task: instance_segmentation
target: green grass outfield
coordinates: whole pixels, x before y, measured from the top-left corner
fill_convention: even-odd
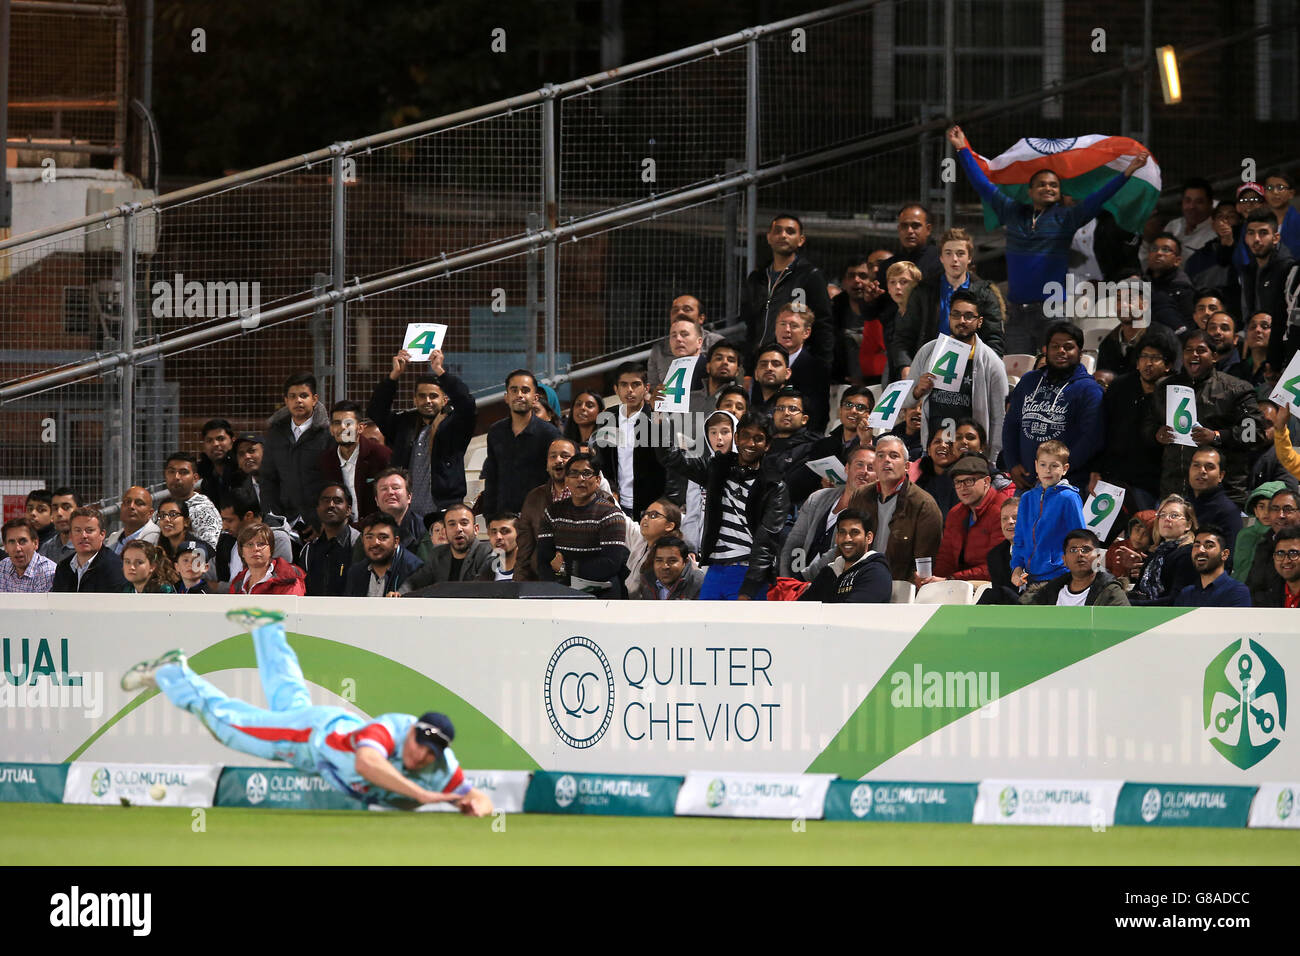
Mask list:
[[[192,832],[192,810],[180,808],[132,808],[0,803],[0,831],[5,834],[5,859],[12,864],[58,865],[371,864],[755,864],[1290,865],[1300,856],[1300,833],[1290,831],[1120,827],[1097,833],[1085,828],[979,826],[959,824],[808,822],[805,832],[795,832],[790,821],[511,815],[503,818],[505,832],[494,832],[492,818],[471,819],[449,814],[412,814],[335,811],[283,811],[225,808],[204,810],[206,832]]]

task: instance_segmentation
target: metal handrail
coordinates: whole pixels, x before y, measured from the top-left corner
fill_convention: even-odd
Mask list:
[[[171,192],[137,203],[125,204],[74,220],[0,240],[0,251],[66,232],[94,226],[149,209],[162,209],[291,170],[302,168],[438,130],[497,115],[506,115],[574,92],[587,91],[680,63],[742,47],[751,40],[802,25],[830,20],[872,7],[887,0],[853,0],[830,8],[747,29],[716,39],[560,84],[545,86],[538,90],[349,141],[338,142],[320,149]]]

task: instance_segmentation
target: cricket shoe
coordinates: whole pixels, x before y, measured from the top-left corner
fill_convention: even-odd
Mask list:
[[[134,692],[146,689],[152,689],[157,687],[155,676],[157,668],[171,663],[184,663],[186,659],[184,652],[178,649],[174,649],[165,653],[158,658],[141,662],[135,665],[126,672],[119,683],[123,691]]]
[[[228,620],[245,628],[250,632],[267,625],[284,621],[285,614],[278,611],[253,608],[244,608],[227,611],[225,616]]]

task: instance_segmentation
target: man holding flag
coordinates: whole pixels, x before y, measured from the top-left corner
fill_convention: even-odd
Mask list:
[[[1043,334],[1049,322],[1065,315],[1045,316],[1044,300],[1063,294],[1071,241],[1075,232],[1089,221],[1128,184],[1129,178],[1147,163],[1150,154],[1137,142],[1128,138],[1092,136],[1069,140],[1021,140],[1009,151],[989,162],[972,151],[960,127],[954,126],[946,133],[975,188],[1007,232],[1006,251],[1009,283],[1008,310],[1004,343],[1006,353],[1036,354],[1043,346]],[[1111,209],[1122,226],[1136,224],[1137,233],[1159,197],[1159,171],[1154,169],[1154,183],[1143,181],[1135,194]],[[1062,179],[1087,184],[1130,155],[1132,161],[1074,206],[1062,204]],[[1018,187],[1026,183],[1029,203],[1019,202],[998,187]]]

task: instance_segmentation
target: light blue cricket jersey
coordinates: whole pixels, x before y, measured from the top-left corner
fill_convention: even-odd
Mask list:
[[[452,749],[445,748],[441,758],[417,774],[404,768],[401,757],[402,742],[418,718],[409,714],[391,713],[368,720],[344,711],[313,731],[310,741],[320,775],[337,789],[367,804],[378,803],[401,809],[411,809],[418,804],[406,796],[378,788],[360,775],[356,769],[356,752],[359,747],[369,747],[383,752],[394,769],[425,789],[434,792],[450,792],[464,784],[464,774]]]

